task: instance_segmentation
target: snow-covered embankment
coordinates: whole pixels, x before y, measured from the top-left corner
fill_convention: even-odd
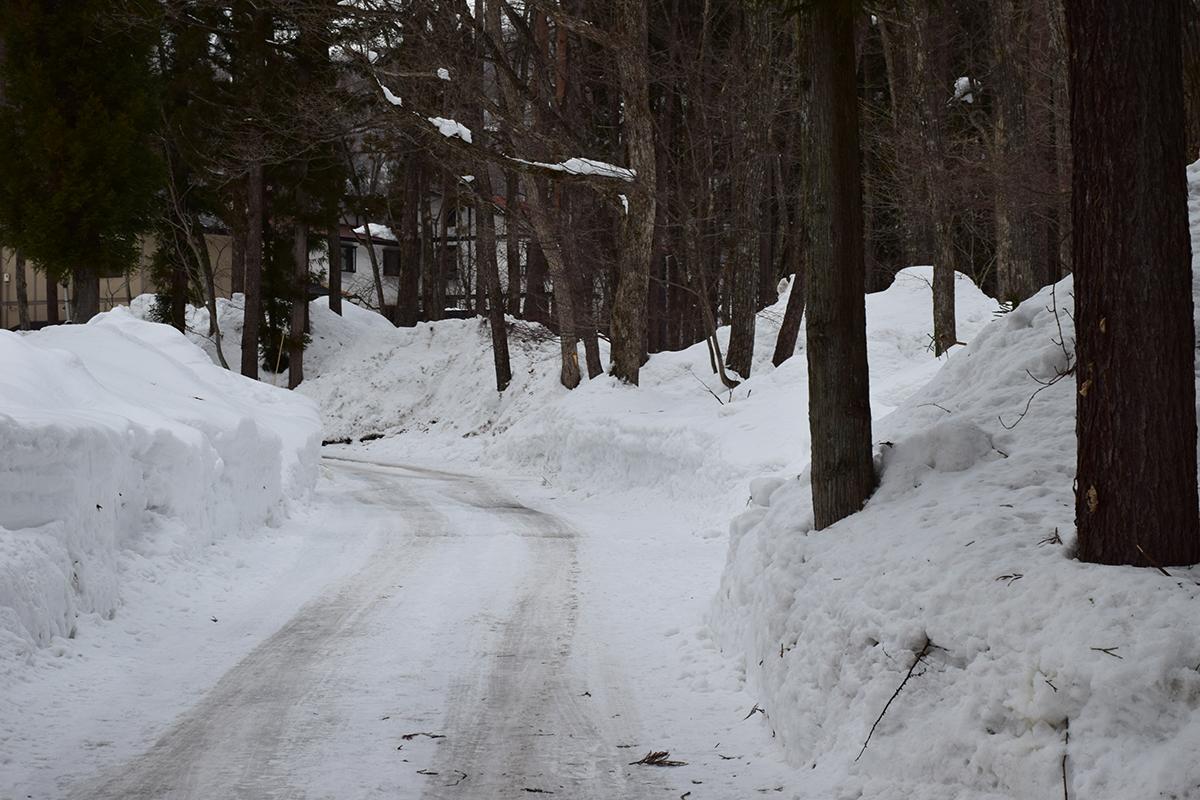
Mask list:
[[[205,353],[171,328],[135,319],[119,308],[83,326],[61,326],[26,335],[0,331],[0,567],[0,669],[24,661],[37,648],[75,634],[80,617],[113,617],[120,605],[120,585],[125,574],[151,571],[147,558],[185,556],[223,536],[253,530],[281,518],[290,502],[308,493],[316,481],[320,424],[315,404],[306,398],[243,378],[215,366]]]

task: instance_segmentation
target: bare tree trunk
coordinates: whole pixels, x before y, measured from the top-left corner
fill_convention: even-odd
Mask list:
[[[15,253],[16,292],[19,326],[20,330],[29,331],[31,326],[30,321],[29,305],[26,274],[26,262],[22,252],[18,249]]]
[[[807,12],[811,19],[811,46],[804,48],[813,58],[813,142],[818,153],[829,157],[816,159],[813,196],[829,198],[828,225],[814,225],[815,241],[829,244],[814,248],[814,259],[810,265],[807,344],[809,370],[813,508],[816,529],[822,529],[861,509],[875,487],[871,439],[871,421],[865,328],[864,275],[858,117],[854,38],[854,15],[850,4],[828,2],[811,5]],[[830,254],[829,258],[819,257],[822,250]]]
[[[512,375],[505,317],[504,300],[500,285],[498,268],[494,218],[491,205],[477,200],[477,269],[486,287],[487,293],[487,311],[492,343],[497,391],[503,392],[511,381]],[[481,181],[480,188],[486,198],[491,196],[491,183],[485,164],[477,172],[477,180]]]
[[[1195,362],[1191,264],[1185,178],[1185,135],[1178,0],[1141,4],[1112,3],[1107,0],[1071,0],[1066,6],[1072,103],[1073,187],[1073,242],[1075,271],[1078,451],[1076,505],[1079,559],[1096,563],[1150,566],[1190,565],[1200,561],[1200,518],[1197,493]]]
[[[72,321],[76,323],[85,323],[100,313],[100,297],[99,274],[95,267],[89,264],[85,264],[74,269],[72,277],[73,298]]]
[[[955,255],[952,214],[947,197],[947,171],[945,167],[945,123],[938,109],[944,105],[937,100],[944,93],[945,51],[946,45],[927,4],[921,0],[916,0],[911,10],[913,41],[912,54],[914,86],[913,94],[916,100],[917,126],[923,137],[922,154],[926,208],[930,216],[934,248],[932,290],[934,353],[939,356],[957,342],[954,287]]]
[[[304,381],[303,358],[309,275],[308,252],[308,225],[298,219],[293,225],[293,247],[292,251],[293,265],[293,300],[291,309],[288,339],[289,377],[289,388],[294,389]]]
[[[59,303],[59,285],[57,279],[46,273],[45,276],[47,310],[46,319],[49,324],[56,324],[60,322]]]
[[[528,185],[530,214],[554,288],[554,303],[562,360],[560,379],[562,385],[573,390],[582,380],[578,361],[577,338],[577,319],[570,277],[563,259],[559,243],[555,237],[553,226],[549,218],[537,181],[530,181]]]
[[[518,179],[516,173],[509,171],[505,172],[506,183],[505,230],[506,264],[508,280],[507,307],[508,313],[515,317],[521,317],[521,268],[516,205],[518,201]]]
[[[531,240],[528,244],[528,262],[525,282],[526,286],[524,309],[524,319],[546,325],[550,325],[549,301],[545,286],[545,279],[547,271],[547,259],[539,241]]]
[[[328,280],[329,292],[329,307],[335,314],[342,315],[342,283],[341,279],[342,265],[342,256],[339,228],[336,219],[329,224],[327,234],[328,260],[329,270]]]
[[[804,250],[799,239],[806,234],[798,231],[793,234],[793,255],[792,259],[793,277],[783,319],[777,339],[772,361],[774,366],[778,367],[794,354],[805,308],[807,286],[805,271]]]
[[[617,4],[618,26],[627,38],[618,60],[618,68],[624,116],[624,130],[629,152],[629,166],[637,176],[628,189],[628,210],[622,220],[618,257],[620,278],[613,304],[611,326],[611,374],[621,380],[634,385],[638,384],[647,320],[646,308],[650,265],[653,247],[656,203],[656,160],[653,125],[649,103],[647,0],[620,0]]]
[[[257,162],[250,164],[246,184],[247,208],[247,227],[245,260],[243,328],[241,344],[241,375],[257,380],[259,375],[259,348],[262,307],[263,228],[265,215],[263,189],[263,165]]]

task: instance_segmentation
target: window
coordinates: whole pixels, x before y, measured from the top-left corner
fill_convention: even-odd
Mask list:
[[[341,244],[341,271],[347,273],[352,273],[356,272],[356,255],[357,247],[353,244]]]
[[[383,251],[383,276],[400,276],[400,254],[398,249],[394,248],[385,248]]]

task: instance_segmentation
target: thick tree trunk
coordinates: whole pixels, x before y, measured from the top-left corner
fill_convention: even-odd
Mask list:
[[[28,293],[26,275],[26,262],[22,252],[18,249],[15,254],[14,268],[16,275],[16,292],[19,326],[20,330],[30,330],[30,319]]]
[[[554,301],[562,361],[559,380],[567,389],[574,389],[581,382],[581,373],[578,360],[577,337],[577,318],[570,276],[564,262],[557,238],[545,207],[539,186],[536,181],[530,181],[528,186],[530,194],[529,199],[531,217],[554,288]]]
[[[876,485],[872,459],[871,422],[865,327],[864,280],[857,88],[855,75],[854,16],[850,4],[826,2],[810,6],[812,40],[820,46],[805,48],[813,57],[813,141],[817,153],[828,157],[816,159],[813,196],[829,198],[828,225],[815,225],[814,240],[829,244],[814,248],[814,259],[810,265],[807,340],[810,390],[811,468],[815,526],[820,530],[861,509]]]
[[[303,357],[305,336],[309,270],[308,257],[308,225],[298,221],[293,226],[292,265],[293,269],[292,280],[293,294],[288,337],[289,379],[289,388],[294,389],[304,381]]]
[[[916,124],[915,128],[922,137],[922,183],[925,190],[925,208],[928,214],[934,250],[932,254],[933,274],[932,278],[933,340],[935,355],[941,355],[957,342],[954,300],[955,254],[951,205],[946,195],[948,179],[945,163],[945,124],[942,97],[945,92],[946,34],[937,26],[942,17],[935,17],[924,0],[916,0],[911,11],[913,40],[912,55]]]
[[[74,269],[72,277],[73,300],[72,307],[72,321],[76,323],[85,323],[100,313],[100,280],[98,271],[92,265],[84,265]]]
[[[1079,559],[1089,562],[1146,566],[1188,565],[1200,562],[1200,519],[1197,494],[1195,363],[1191,265],[1185,175],[1179,0],[1140,4],[1115,3],[1104,0],[1071,0],[1067,5],[1074,166],[1072,199],[1076,314],[1078,464],[1076,502]]]
[[[247,214],[246,250],[245,254],[243,327],[241,345],[241,375],[258,380],[259,374],[259,347],[262,312],[263,231],[265,213],[263,188],[263,165],[257,162],[250,165],[246,182]]]
[[[994,198],[995,253],[999,300],[1018,303],[1032,296],[1041,286],[1040,278],[1045,274],[1045,222],[1029,189],[1032,179],[1030,171],[1039,165],[1033,121],[1033,105],[1045,99],[1029,102],[1032,91],[1032,68],[1024,44],[1030,35],[1029,6],[1034,0],[994,0],[991,7],[995,68],[991,82],[993,89],[994,131],[993,153],[996,182]]]
[[[627,38],[618,65],[624,116],[624,131],[629,153],[629,166],[637,175],[627,192],[628,210],[622,219],[618,257],[619,265],[619,281],[613,304],[611,326],[611,374],[630,384],[638,385],[646,331],[646,305],[653,245],[656,204],[656,161],[653,126],[649,103],[647,0],[620,0],[617,9],[619,27]]]
[[[329,222],[327,234],[328,259],[329,271],[328,279],[329,295],[329,309],[338,315],[342,315],[342,283],[341,279],[342,265],[341,243],[336,220]]]

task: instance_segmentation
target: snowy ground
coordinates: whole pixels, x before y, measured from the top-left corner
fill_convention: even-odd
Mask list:
[[[918,266],[867,300],[871,390],[882,485],[863,512],[825,532],[812,533],[808,488],[807,378],[803,350],[777,370],[768,363],[786,298],[760,315],[753,376],[730,392],[712,375],[704,345],[652,357],[636,390],[603,376],[569,393],[557,384],[557,345],[535,326],[511,323],[515,379],[506,393],[494,392],[486,326],[474,319],[399,329],[352,305],[341,319],[316,302],[302,394],[320,406],[327,447],[314,503],[276,527],[220,539],[205,551],[147,556],[144,573],[126,571],[114,617],[86,616],[77,636],[29,651],[0,695],[0,797],[526,797],[535,789],[569,797],[797,798],[1027,798],[1068,794],[1069,798],[1200,797],[1200,776],[1188,756],[1200,746],[1200,648],[1188,622],[1200,610],[1191,574],[1088,567],[1071,560],[1072,381],[1039,393],[1020,425],[1008,430],[1038,384],[1066,366],[1070,351],[1069,281],[1004,315],[965,278],[956,281],[959,347],[942,360],[929,353],[930,270]],[[238,303],[221,304],[227,357],[236,359]],[[649,750],[669,750],[685,767],[630,766]]]

